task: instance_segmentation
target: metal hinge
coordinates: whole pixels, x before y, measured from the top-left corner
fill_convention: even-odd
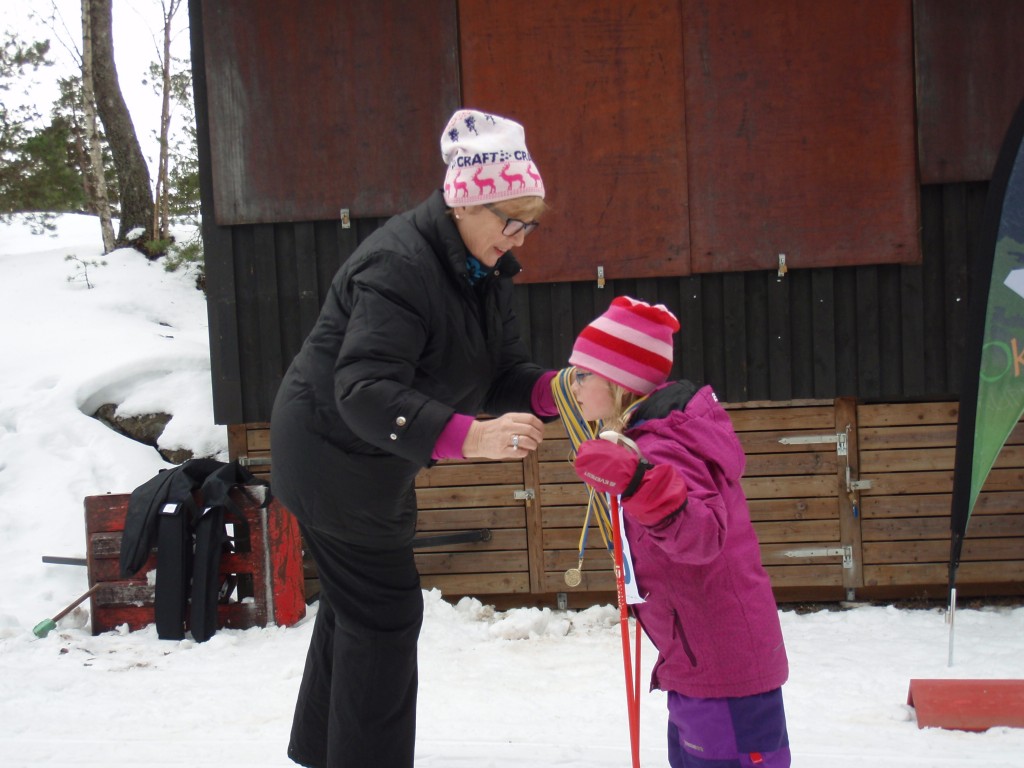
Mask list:
[[[514,491],[513,496],[515,500],[531,502],[535,499],[535,492],[533,488],[523,489]]]
[[[268,456],[264,457],[254,457],[242,456],[237,459],[237,463],[242,467],[259,466],[269,466],[272,462],[271,457]]]
[[[813,548],[788,550],[783,552],[783,556],[793,558],[835,557],[840,555],[843,559],[843,568],[850,569],[854,568],[853,551],[852,546],[847,546],[832,548]]]
[[[810,444],[823,444],[834,443],[837,447],[837,455],[842,456],[848,455],[848,434],[844,432],[834,434],[785,437],[779,439],[779,443],[785,445]]]

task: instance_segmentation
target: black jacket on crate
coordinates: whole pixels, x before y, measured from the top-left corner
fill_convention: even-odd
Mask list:
[[[394,217],[362,243],[336,274],[317,322],[284,377],[275,402],[271,428],[273,484],[276,496],[306,525],[326,532],[349,544],[384,549],[409,546],[416,527],[415,478],[420,469],[431,465],[435,442],[453,414],[529,412],[532,387],[544,371],[530,361],[514,314],[512,278],[521,268],[510,252],[501,258],[489,274],[472,284],[467,271],[467,251],[439,191],[414,209]]]
[[[253,484],[265,485],[236,462],[225,463],[212,459],[193,459],[171,469],[163,470],[135,489],[130,497],[120,549],[120,569],[122,578],[132,578],[145,564],[153,548],[157,547],[157,559],[154,610],[158,636],[162,639],[182,639],[187,625],[198,643],[209,639],[217,630],[217,606],[220,583],[219,565],[222,552],[230,546],[224,525],[228,518],[237,526],[246,527],[245,519],[229,495],[235,487]],[[263,504],[270,501],[266,493]]]

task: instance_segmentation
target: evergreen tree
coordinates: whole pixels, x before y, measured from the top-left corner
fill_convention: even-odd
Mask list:
[[[20,195],[17,189],[21,179],[30,172],[34,162],[22,157],[24,145],[33,135],[32,125],[41,117],[26,101],[29,95],[23,92],[20,97],[13,91],[17,82],[27,74],[51,63],[47,58],[49,41],[25,43],[10,32],[5,32],[0,43],[0,215],[19,210],[15,201]]]
[[[18,176],[4,202],[4,211],[65,212],[85,212],[85,197],[81,174],[69,153],[73,148],[71,129],[66,120],[59,118],[47,126],[27,137],[21,146],[15,166]]]

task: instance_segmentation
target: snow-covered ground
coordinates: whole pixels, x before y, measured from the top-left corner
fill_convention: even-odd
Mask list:
[[[226,429],[213,424],[205,304],[188,275],[168,274],[133,251],[116,251],[88,273],[94,288],[66,279],[79,274],[68,253],[88,262],[99,258],[99,228],[94,218],[63,216],[56,237],[32,235],[23,224],[0,225],[0,722],[1,766],[284,766],[290,720],[316,607],[296,627],[220,631],[207,643],[160,641],[152,627],[133,633],[89,634],[86,603],[43,640],[31,634],[37,622],[55,614],[87,588],[85,568],[42,564],[42,555],[85,557],[82,498],[105,492],[128,492],[167,465],[155,451],[117,435],[87,415],[102,402],[117,402],[125,414],[163,411],[173,415],[162,443],[226,459]],[[425,593],[426,617],[420,645],[421,686],[416,764],[436,768],[620,768],[630,763],[617,609],[605,605],[574,613],[525,608],[501,612],[471,599],[452,606],[436,591]],[[956,664],[947,667],[948,631],[941,611],[865,606],[840,611],[780,612],[792,669],[785,690],[795,767],[810,768],[1008,767],[1024,764],[1024,730],[999,727],[980,734],[918,727],[906,697],[911,678],[1024,678],[1024,608],[997,607],[957,611]],[[656,691],[642,697],[642,765],[666,766],[664,696]],[[645,641],[643,659],[645,681],[656,653]]]

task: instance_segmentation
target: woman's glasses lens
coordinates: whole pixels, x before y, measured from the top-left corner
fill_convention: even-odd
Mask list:
[[[503,229],[503,235],[507,237],[513,237],[522,231],[524,235],[528,235],[539,226],[539,222],[526,222],[512,218],[508,218]]]
[[[486,202],[483,206],[504,222],[502,234],[507,237],[513,237],[522,231],[524,236],[528,235],[539,226],[539,222],[525,222],[515,218],[511,218],[495,206]]]

